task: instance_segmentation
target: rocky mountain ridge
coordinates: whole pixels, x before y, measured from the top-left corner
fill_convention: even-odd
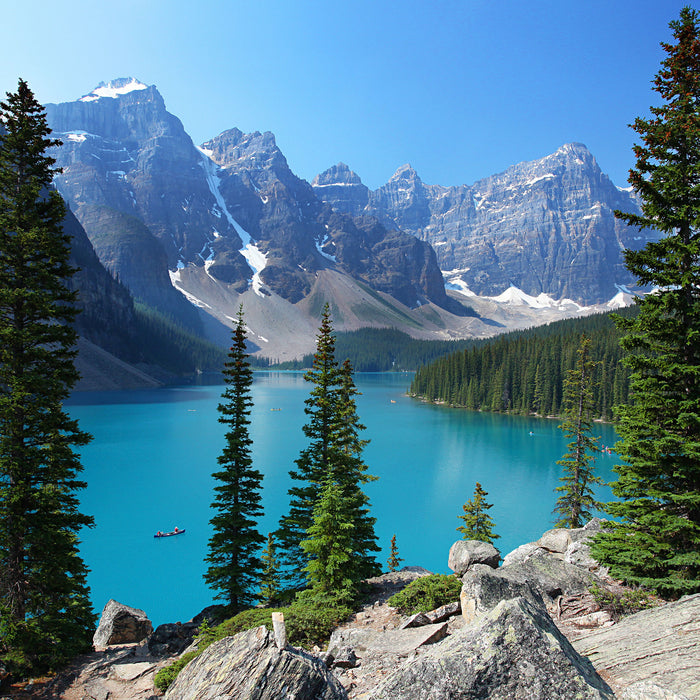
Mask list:
[[[166,314],[191,331],[226,347],[232,317],[243,302],[254,353],[276,360],[292,359],[311,351],[320,308],[329,301],[337,330],[353,330],[367,326],[400,328],[414,337],[443,339],[481,337],[602,309],[618,290],[628,298],[619,250],[631,242],[615,227],[597,225],[611,219],[612,187],[623,209],[629,202],[599,170],[585,148],[574,145],[534,164],[522,164],[471,186],[446,188],[422,183],[412,167],[401,167],[387,185],[373,193],[342,163],[309,183],[295,176],[271,133],[227,131],[197,147],[156,89],[131,78],[103,84],[75,102],[46,105],[48,123],[64,144],[53,153],[63,170],[55,182],[88,236],[101,262],[138,299]],[[543,220],[550,228],[526,228],[530,220]],[[555,301],[566,293],[575,301]]]
[[[630,191],[618,189],[602,171],[584,144],[572,143],[537,161],[519,163],[500,173],[468,185],[447,187],[425,184],[410,165],[401,166],[385,185],[371,192],[345,164],[339,163],[315,178],[312,184],[318,196],[336,209],[354,215],[364,213],[376,216],[385,226],[396,226],[432,244],[445,278],[454,288],[482,296],[496,296],[513,286],[534,297],[544,293],[555,299],[569,298],[580,304],[600,304],[612,298],[620,287],[633,285],[635,281],[623,265],[622,250],[639,247],[657,235],[649,231],[637,231],[614,218],[614,210],[639,212],[639,203]]]
[[[339,328],[376,324],[390,326],[407,310],[429,304],[463,314],[469,312],[447,297],[433,249],[409,234],[388,230],[369,217],[353,218],[335,213],[316,197],[310,185],[294,175],[270,133],[245,134],[234,128],[196,148],[178,119],[167,111],[158,90],[129,78],[102,85],[76,102],[46,105],[48,123],[64,144],[53,154],[64,171],[55,179],[58,188],[85,229],[102,263],[141,300],[178,320],[181,324],[224,345],[228,340],[228,326],[242,297],[253,308],[261,305],[251,297],[270,300],[263,318],[249,319],[260,342],[269,335],[278,336],[278,345],[290,345],[289,339],[277,335],[277,328],[307,326],[298,320],[318,317],[319,298],[355,297],[337,320]],[[420,316],[407,322],[421,328]]]

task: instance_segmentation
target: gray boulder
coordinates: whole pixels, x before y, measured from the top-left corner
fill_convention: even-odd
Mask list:
[[[500,604],[474,624],[461,630],[415,659],[409,659],[383,681],[369,696],[370,700],[460,700],[488,698],[492,700],[549,700],[553,699],[610,700],[614,697],[611,690],[597,674],[588,660],[578,654],[543,611],[521,597]]]
[[[288,646],[284,649],[278,649],[273,634],[262,626],[221,640],[213,644],[184,668],[166,694],[166,700],[274,700],[283,697],[287,700],[346,700],[347,695],[343,687],[320,659],[301,650]]]
[[[460,596],[463,617],[468,623],[483,612],[493,609],[500,601],[522,596],[537,606],[551,604],[560,596],[575,596],[586,592],[593,581],[593,576],[587,571],[548,554],[542,548],[536,548],[530,557],[517,563],[510,563],[497,569],[492,569],[483,565],[475,565],[466,572],[462,578],[462,590]]]
[[[153,627],[145,612],[122,604],[111,598],[104,607],[99,624],[93,638],[93,645],[97,648],[102,648],[116,644],[137,643],[147,638],[153,631]]]
[[[540,548],[536,543],[532,542],[521,545],[506,555],[502,562],[502,566],[508,566],[514,564],[522,563],[534,555],[547,553],[545,549]]]
[[[553,553],[564,554],[571,543],[571,530],[566,528],[555,528],[545,532],[535,544],[539,547]]]
[[[454,543],[450,549],[448,560],[448,565],[451,570],[455,572],[458,576],[462,576],[470,567],[476,564],[482,564],[496,568],[500,560],[500,553],[492,544],[476,540],[459,540]]]
[[[515,571],[505,567],[494,569],[484,565],[476,565],[464,574],[462,580],[463,584],[460,599],[462,614],[467,623],[473,622],[475,618],[493,609],[502,601],[520,597],[528,600],[532,603],[544,609],[544,602],[540,593]]]
[[[506,565],[500,568],[506,576],[526,582],[540,593],[547,603],[552,602],[561,595],[578,595],[586,592],[594,581],[594,577],[589,571],[546,553],[543,549],[537,549],[524,561]]]
[[[158,626],[148,640],[148,648],[151,653],[158,656],[181,653],[191,644],[198,629],[198,625],[193,622],[189,622],[184,624],[178,623],[165,623]]]

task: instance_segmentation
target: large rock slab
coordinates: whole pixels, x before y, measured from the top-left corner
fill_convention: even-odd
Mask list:
[[[492,700],[574,700],[610,700],[614,697],[611,690],[597,674],[589,661],[579,655],[544,612],[523,598],[503,602],[472,625],[461,630],[415,659],[409,659],[383,681],[369,696],[370,700],[462,700],[488,698]]]
[[[462,615],[467,623],[471,623],[479,616],[493,609],[502,601],[520,597],[525,598],[534,604],[544,608],[544,602],[539,592],[523,578],[517,575],[515,569],[511,572],[506,566],[495,570],[485,565],[476,565],[464,574],[462,580],[463,584],[460,596]]]
[[[328,650],[335,656],[336,650],[346,646],[351,648],[361,656],[367,653],[391,654],[395,656],[406,656],[420,647],[441,640],[446,636],[448,629],[446,622],[404,629],[390,630],[362,629],[354,628],[337,629],[333,632],[329,641]]]
[[[587,570],[546,553],[544,549],[538,548],[524,561],[501,567],[501,571],[509,577],[526,582],[539,592],[547,603],[552,602],[562,595],[579,595],[586,592],[595,580],[594,575]]]
[[[148,637],[154,630],[151,622],[144,611],[124,605],[111,598],[104,607],[98,627],[93,637],[93,645],[97,648],[103,648],[110,645],[140,642]]]
[[[612,627],[591,634],[574,642],[574,647],[582,654],[588,657],[599,672],[603,674],[618,693],[628,686],[646,681],[666,692],[673,693],[682,698],[700,698],[700,593],[657,608],[644,611],[628,616]],[[652,697],[666,698],[660,694]]]
[[[462,576],[470,567],[476,564],[484,564],[496,569],[500,560],[500,553],[492,544],[476,540],[458,540],[450,548],[448,559],[448,565],[451,570],[455,572],[458,576]]]
[[[346,691],[321,660],[301,650],[291,647],[278,650],[273,634],[262,626],[215,642],[184,668],[166,694],[166,700],[279,700],[347,700]]]

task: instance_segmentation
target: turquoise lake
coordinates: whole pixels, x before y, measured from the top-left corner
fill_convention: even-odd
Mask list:
[[[154,624],[188,620],[215,600],[202,579],[210,529],[213,478],[224,437],[224,427],[217,422],[222,386],[196,386],[138,391],[77,393],[68,403],[68,410],[95,439],[81,451],[87,488],[81,493],[82,511],[95,517],[95,527],[81,533],[81,552],[89,568],[92,601],[98,615],[109,598],[145,610]],[[565,453],[566,441],[555,420],[484,414],[426,404],[405,396],[411,374],[356,374],[359,413],[369,442],[364,454],[370,473],[380,478],[366,486],[382,551],[379,561],[384,566],[393,533],[405,565],[422,566],[436,573],[446,573],[449,548],[457,538],[463,504],[472,497],[476,480],[486,489],[499,539],[494,542],[503,555],[551,528],[560,469],[556,462]],[[257,372],[254,380],[251,434],[254,464],[264,475],[262,534],[274,529],[287,508],[288,473],[306,442],[301,429],[305,421],[304,406],[310,387],[301,373]],[[616,456],[601,454],[596,461],[597,474],[609,482]],[[615,436],[612,426],[595,424],[603,445],[614,445]],[[183,536],[154,539],[157,530],[171,530],[176,526],[187,529]],[[610,490],[602,486],[598,496],[603,500],[610,498]]]

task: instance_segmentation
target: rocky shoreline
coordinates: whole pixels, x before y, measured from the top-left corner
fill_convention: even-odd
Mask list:
[[[300,700],[430,700],[458,698],[548,699],[693,700],[700,697],[700,593],[616,620],[614,611],[603,610],[589,590],[593,585],[613,596],[619,587],[590,556],[587,541],[601,526],[598,519],[577,530],[556,529],[508,554],[501,565],[495,548],[473,541],[456,541],[449,554],[449,567],[463,580],[460,601],[431,612],[406,618],[386,604],[389,597],[428,571],[413,566],[369,580],[371,593],[365,606],[333,633],[326,650],[305,651],[291,646],[279,635],[260,627],[214,643],[182,671],[164,697],[169,700],[296,698]],[[15,688],[5,697],[77,700],[153,700],[162,696],[153,686],[155,673],[183,652],[208,610],[187,624],[162,625],[154,631],[145,613],[109,601],[95,636],[96,650],[53,679]]]

